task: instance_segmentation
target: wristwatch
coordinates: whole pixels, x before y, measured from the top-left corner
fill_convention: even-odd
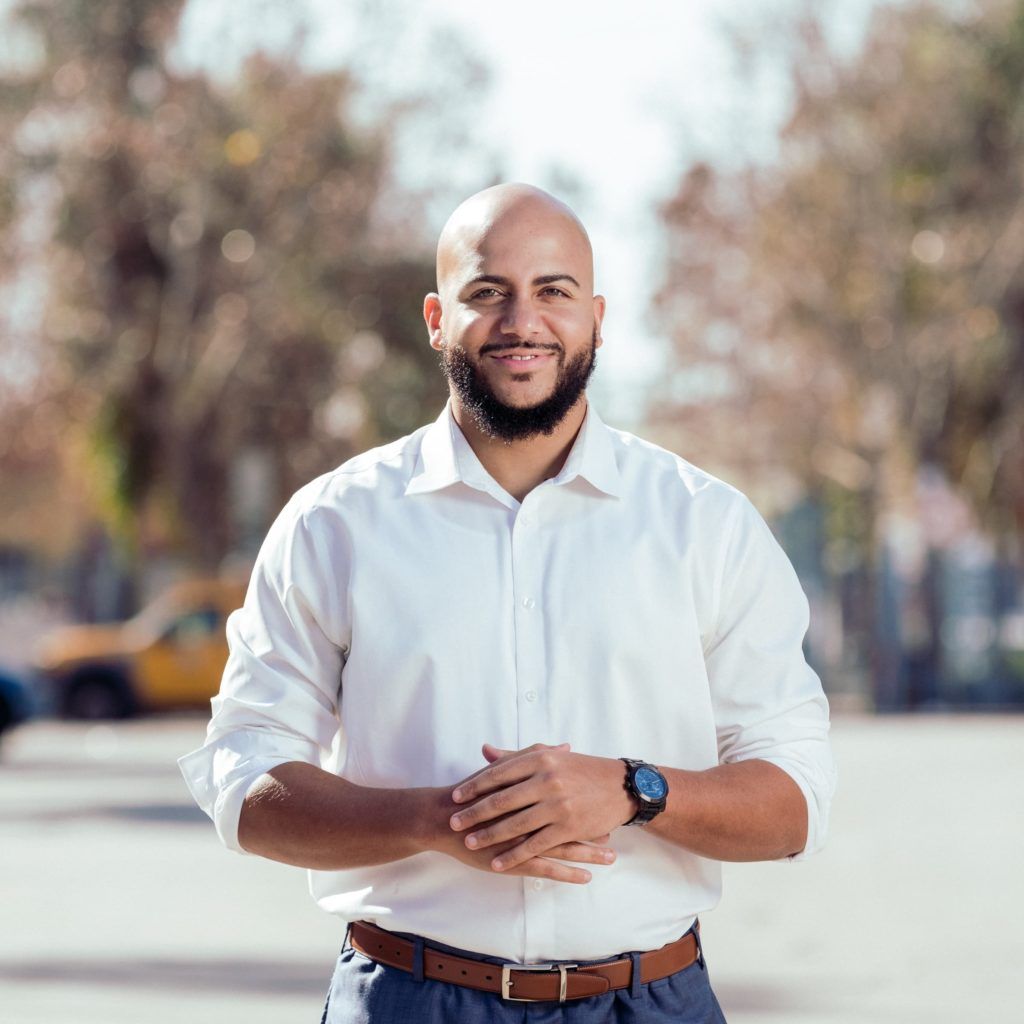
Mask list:
[[[666,778],[656,767],[648,763],[628,758],[620,758],[626,765],[625,789],[639,803],[639,809],[632,819],[624,824],[630,825],[645,825],[665,809],[669,787]]]

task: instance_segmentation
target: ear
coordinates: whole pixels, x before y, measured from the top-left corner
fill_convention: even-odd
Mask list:
[[[428,330],[430,346],[436,350],[440,350],[443,344],[442,335],[442,310],[440,296],[436,293],[428,293],[424,299],[423,314]]]
[[[604,317],[606,309],[606,298],[602,295],[595,295],[593,301],[594,318],[596,337],[596,346],[599,347],[603,344],[602,327]]]

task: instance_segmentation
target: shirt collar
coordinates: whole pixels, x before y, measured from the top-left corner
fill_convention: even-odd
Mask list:
[[[562,468],[552,482],[563,485],[578,477],[585,479],[594,487],[609,496],[622,497],[622,479],[616,458],[610,429],[605,425],[588,399],[585,418],[572,448]]]
[[[449,399],[441,413],[424,434],[414,472],[405,490],[406,494],[425,493],[438,490],[459,482],[488,491],[497,486],[479,461],[455,420]],[[585,419],[564,465],[552,482],[559,485],[568,483],[577,477],[582,477],[598,490],[613,497],[622,497],[622,482],[609,429],[598,416],[589,400]]]
[[[423,437],[413,474],[406,487],[405,494],[413,494],[431,492],[451,485],[462,480],[462,476],[453,443],[452,430],[456,425],[450,412],[450,398],[441,413],[427,429]]]

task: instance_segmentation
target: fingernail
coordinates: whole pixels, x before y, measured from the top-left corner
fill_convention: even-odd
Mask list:
[[[615,853],[609,850],[603,852],[602,857],[605,862],[612,862],[615,858]]]
[[[451,826],[457,830],[461,825],[462,821],[459,815],[453,815],[450,820]]]
[[[461,789],[457,789],[452,793],[453,800],[457,801],[461,800],[463,794]]]
[[[466,844],[471,848],[476,848],[478,844],[478,838],[474,835],[470,835],[466,840]]]
[[[495,870],[499,870],[504,869],[505,863],[502,859],[498,858],[492,862],[492,866]]]

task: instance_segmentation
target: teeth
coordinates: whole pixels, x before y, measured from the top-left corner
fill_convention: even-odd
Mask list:
[[[505,357],[515,360],[520,361],[530,360],[537,357],[531,355],[521,356],[514,355]]]

